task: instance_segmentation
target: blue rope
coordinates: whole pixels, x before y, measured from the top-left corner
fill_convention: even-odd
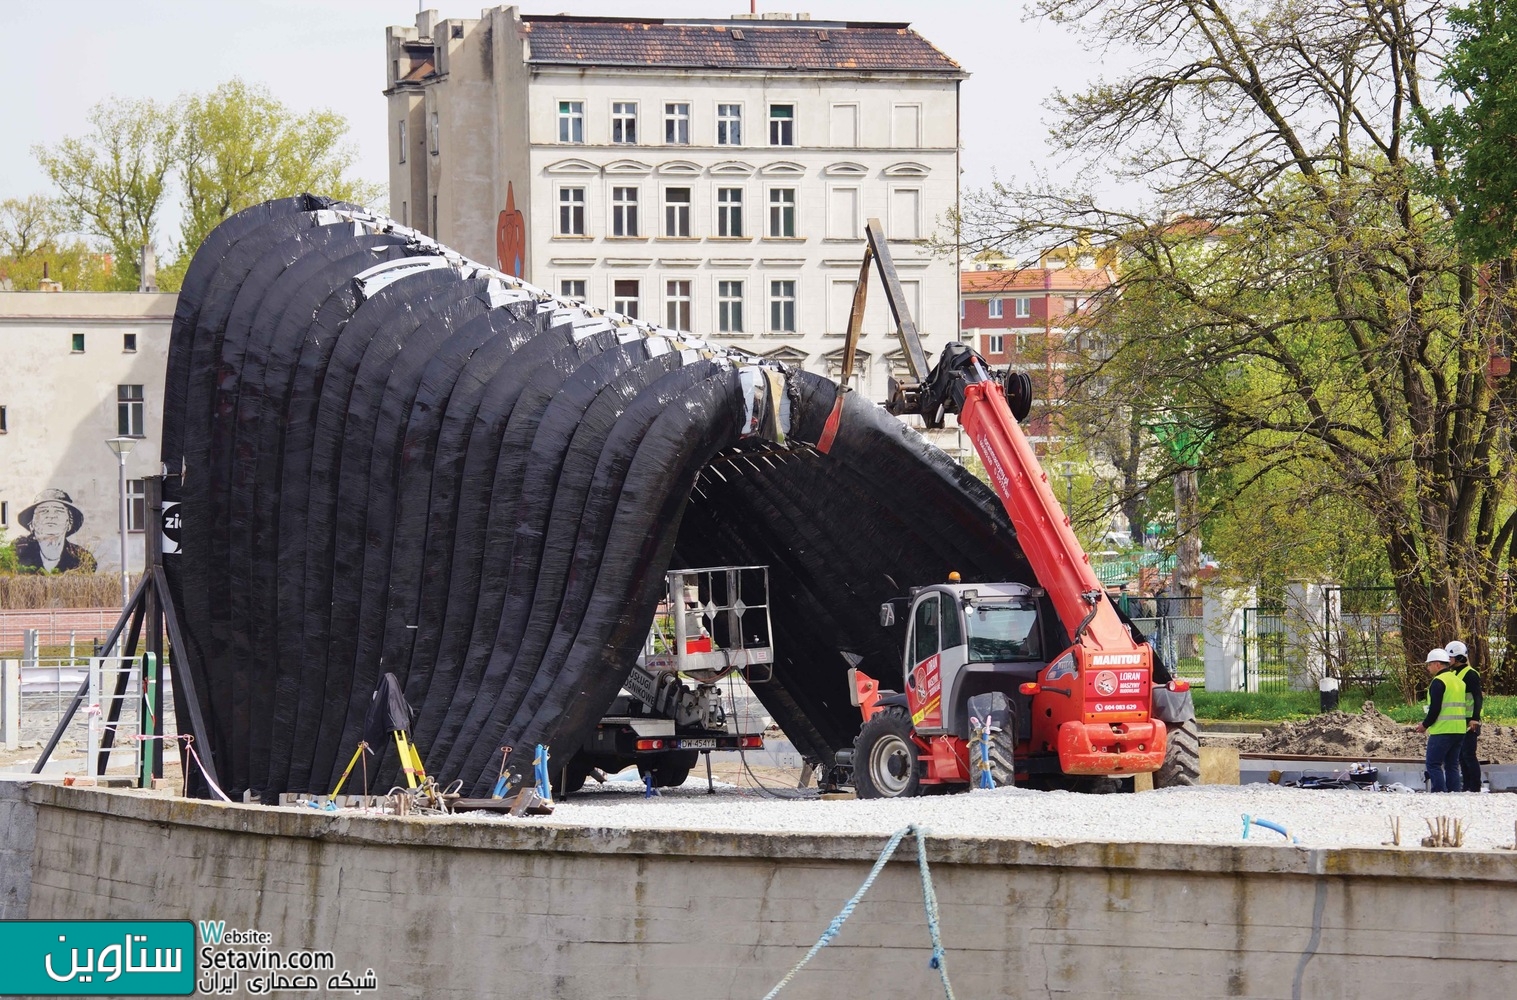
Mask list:
[[[763,999],[772,1000],[821,949],[831,943],[907,834],[914,834],[917,841],[917,854],[929,933],[932,943],[932,955],[929,961],[930,967],[938,971],[945,990],[946,1000],[955,1000],[946,968],[946,955],[941,944],[938,903],[931,880],[925,849],[925,831],[913,824],[893,834],[863,883],[806,954]]]
[[[991,736],[994,729],[987,720],[980,732],[977,741],[977,746],[979,750],[979,770],[977,787],[987,789],[996,788],[991,765],[990,756]]]
[[[539,743],[536,747],[536,754],[534,758],[534,777],[537,788],[537,794],[547,802],[552,802],[551,785],[549,777],[549,752],[547,747]]]

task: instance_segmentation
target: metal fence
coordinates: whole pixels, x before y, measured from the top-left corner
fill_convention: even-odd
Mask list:
[[[1401,638],[1401,620],[1393,588],[1366,588],[1326,587],[1324,591],[1324,638],[1326,664],[1331,673],[1340,679],[1344,689],[1361,688],[1368,693],[1380,684],[1393,679],[1407,661]]]
[[[92,657],[98,652],[96,644],[112,631],[121,613],[117,608],[0,610],[0,659],[19,660],[19,740],[22,746],[41,747],[53,734],[76,694],[89,676]],[[51,760],[66,772],[83,772],[87,766],[86,753],[92,737],[99,742],[99,728],[108,716],[115,683],[116,664],[129,663],[131,690],[135,693],[140,660],[104,659],[108,690],[98,697],[89,696],[71,719]],[[136,703],[128,698],[133,706],[122,713],[117,744],[111,755],[112,767],[121,766],[138,753]],[[165,724],[172,733],[172,688],[164,671]]]
[[[1123,597],[1118,599],[1118,604],[1143,634],[1153,640],[1155,648],[1162,660],[1169,665],[1176,675],[1198,684],[1204,681],[1204,657],[1205,633],[1201,599],[1178,597]]]
[[[121,615],[120,608],[0,609],[0,658],[19,658],[25,632],[30,629],[37,629],[39,645],[44,648],[71,647],[71,655],[87,658],[91,653],[95,642],[107,637]]]
[[[1283,606],[1256,606],[1243,609],[1241,645],[1244,663],[1245,690],[1252,692],[1286,690],[1290,685],[1290,659],[1287,648],[1287,631]]]

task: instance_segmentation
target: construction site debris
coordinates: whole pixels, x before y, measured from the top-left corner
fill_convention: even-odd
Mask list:
[[[1356,713],[1339,711],[1329,712],[1305,721],[1288,721],[1238,745],[1240,752],[1363,758],[1421,758],[1425,753],[1427,737],[1413,726],[1400,723],[1375,709],[1372,703],[1366,702],[1363,711]],[[1517,727],[1486,725],[1481,730],[1478,746],[1480,759],[1492,763],[1517,763]]]

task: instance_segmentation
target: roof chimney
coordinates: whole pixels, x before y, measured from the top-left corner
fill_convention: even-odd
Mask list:
[[[38,290],[45,292],[62,292],[62,283],[49,279],[49,261],[43,261],[43,274],[41,279],[38,283]]]
[[[139,292],[148,292],[155,293],[159,290],[156,281],[156,263],[154,251],[150,245],[143,245],[139,254]]]

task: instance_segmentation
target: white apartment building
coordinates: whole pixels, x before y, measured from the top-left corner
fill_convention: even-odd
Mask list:
[[[905,24],[822,22],[800,15],[757,15],[711,21],[528,15],[498,6],[476,18],[441,19],[435,10],[419,13],[415,26],[387,29],[391,212],[397,219],[552,292],[835,376],[870,217],[880,218],[930,357],[958,335],[958,264],[954,255],[934,256],[927,242],[958,200],[960,67]],[[889,369],[906,370],[876,278],[858,360],[862,391],[882,400]]]
[[[42,519],[34,517],[40,501],[67,520],[65,530],[70,557],[54,567],[120,572],[119,459],[105,441],[122,436],[134,442],[126,457],[129,571],[140,572],[144,556],[144,477],[161,473],[160,447],[167,349],[177,295],[156,293],[0,291],[0,347],[8,361],[0,382],[0,539],[21,542],[18,554],[43,547],[28,540],[39,536]]]

